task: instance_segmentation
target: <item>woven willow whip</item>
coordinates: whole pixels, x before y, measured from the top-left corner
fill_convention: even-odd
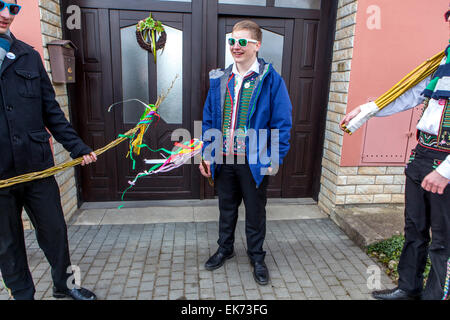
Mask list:
[[[52,167],[42,171],[29,173],[18,176],[8,179],[4,180],[0,180],[0,189],[12,186],[19,183],[28,182],[33,180],[45,178],[54,175],[59,172],[75,166],[82,163],[84,157],[80,157]],[[144,128],[149,125],[144,123],[138,125],[132,129],[121,135],[118,138],[102,148],[95,150],[96,155],[100,155],[110,149],[118,145],[125,140],[129,139],[130,136],[134,136],[138,131],[145,132]],[[166,92],[159,97],[154,105],[155,109],[157,109],[166,97],[172,88],[177,78],[176,76],[175,78]]]
[[[4,180],[0,180],[0,189],[12,186],[16,184],[44,178],[54,175],[59,172],[75,166],[79,164],[83,161],[83,157],[80,157],[64,163],[47,169],[42,171],[29,173],[18,176],[8,179]],[[115,140],[110,143],[106,146],[102,148],[95,150],[96,155],[99,155],[112,148],[129,138],[123,137]],[[123,135],[131,135],[137,132],[141,127],[135,127]]]
[[[386,92],[374,101],[363,105],[366,108],[361,108],[361,112],[356,117],[351,120],[347,126],[341,125],[345,132],[352,134],[374,115],[379,111],[391,103],[407,91],[421,82],[436,71],[445,55],[445,51],[442,51],[427,60],[417,67]]]

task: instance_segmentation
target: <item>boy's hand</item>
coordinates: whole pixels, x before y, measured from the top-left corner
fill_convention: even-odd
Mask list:
[[[349,113],[341,120],[340,125],[341,130],[345,131],[343,127],[343,125],[347,126],[349,122],[361,112],[361,109],[359,105],[358,107],[353,110]]]
[[[94,151],[89,154],[87,154],[83,156],[83,159],[81,165],[84,166],[93,162],[95,162],[97,161],[97,157]]]
[[[211,177],[210,162],[208,161],[202,161],[199,166],[199,169],[201,173],[204,177],[209,178]],[[206,172],[205,169],[203,163],[206,167]]]
[[[434,193],[437,193],[441,195],[444,193],[444,189],[449,185],[450,180],[442,176],[435,170],[434,170],[424,178],[421,185],[424,190]]]

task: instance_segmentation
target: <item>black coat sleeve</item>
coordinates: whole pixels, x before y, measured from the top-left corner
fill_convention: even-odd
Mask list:
[[[55,98],[55,93],[50,80],[44,67],[41,58],[38,59],[40,77],[41,79],[41,90],[42,108],[44,124],[49,130],[55,139],[62,144],[65,149],[70,152],[70,155],[73,159],[90,153],[93,150],[87,146],[80,138],[69,122],[67,120],[64,114]]]

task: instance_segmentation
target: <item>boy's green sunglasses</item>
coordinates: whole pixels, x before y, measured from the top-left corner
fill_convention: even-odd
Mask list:
[[[234,46],[236,42],[237,41],[240,47],[246,47],[248,44],[248,42],[256,43],[259,41],[255,40],[242,38],[242,39],[229,38],[228,40],[228,44],[231,46]]]
[[[11,15],[17,15],[19,12],[21,8],[21,6],[16,4],[5,3],[5,2],[0,0],[0,11],[1,11],[7,7]]]

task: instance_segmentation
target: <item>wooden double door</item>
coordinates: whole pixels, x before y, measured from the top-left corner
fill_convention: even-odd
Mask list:
[[[214,68],[225,67],[232,62],[225,42],[235,22],[244,18],[250,18],[258,23],[264,32],[260,56],[271,63],[283,77],[288,88],[293,106],[293,128],[291,134],[291,149],[277,175],[270,180],[269,197],[316,197],[318,192],[324,128],[336,3],[332,1],[322,1],[321,10],[309,10],[222,4],[215,0],[193,0],[189,2],[164,1],[62,0],[63,21],[69,17],[64,14],[68,5],[78,5],[81,9],[81,29],[64,30],[64,36],[74,42],[78,49],[76,53],[76,83],[68,86],[72,120],[82,139],[95,149],[103,146],[134,126],[145,108],[142,103],[154,103],[159,95],[166,91],[177,76],[170,93],[160,108],[161,119],[146,134],[144,142],[150,148],[144,148],[134,163],[127,155],[129,146],[125,142],[101,156],[95,166],[79,169],[77,174],[81,201],[118,201],[136,175],[150,167],[143,159],[162,159],[165,155],[148,149],[172,148],[174,143],[171,138],[174,129],[184,128],[194,136],[196,122],[201,121],[203,105],[209,85],[208,71]],[[214,197],[214,191],[199,174],[197,165],[188,164],[170,172],[141,178],[124,196],[124,200],[198,199]],[[136,41],[135,28],[137,22],[150,14],[163,22],[167,35],[167,42],[162,55],[158,51],[156,63],[152,54],[140,48]],[[108,111],[109,106],[116,104]]]

